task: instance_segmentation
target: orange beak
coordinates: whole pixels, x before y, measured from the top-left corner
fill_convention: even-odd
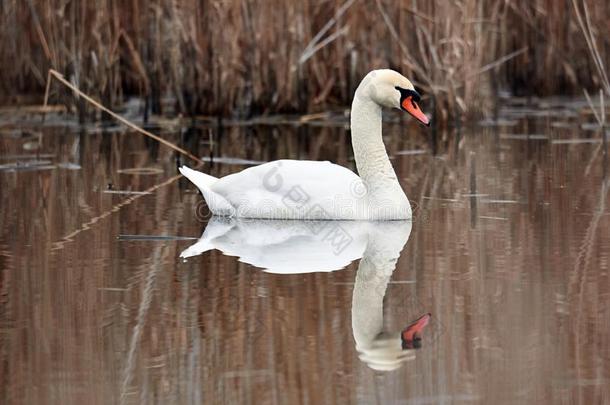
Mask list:
[[[431,314],[427,313],[422,316],[415,321],[402,331],[401,336],[403,344],[403,349],[415,348],[419,347],[417,343],[421,340],[421,335],[425,327],[429,322],[431,318]]]
[[[419,107],[417,103],[413,100],[411,96],[404,98],[402,102],[402,108],[409,113],[415,118],[419,121],[428,126],[431,124],[428,118],[422,111]]]

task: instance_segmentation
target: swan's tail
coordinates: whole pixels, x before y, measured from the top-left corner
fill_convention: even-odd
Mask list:
[[[219,179],[215,177],[198,171],[196,171],[191,169],[187,166],[183,166],[179,168],[180,173],[187,178],[199,188],[203,192],[203,188],[207,189],[213,185]]]
[[[194,256],[199,255],[207,251],[217,248],[215,241],[216,238],[220,238],[230,231],[235,225],[234,220],[230,218],[226,218],[212,217],[209,222],[201,237],[197,242],[186,249],[180,254],[180,257],[185,259]]]
[[[219,179],[213,176],[197,171],[193,170],[186,166],[183,166],[178,169],[182,175],[189,179],[192,183],[196,185],[201,192],[209,208],[214,215],[229,216],[233,216],[235,211],[235,210],[227,200],[221,195],[215,192],[211,188]]]

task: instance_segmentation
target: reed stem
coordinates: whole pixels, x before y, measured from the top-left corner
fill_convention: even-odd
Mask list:
[[[203,165],[204,161],[176,145],[136,125],[125,118],[107,108],[83,92],[64,78],[62,74],[52,69],[49,69],[44,102],[44,108],[47,108],[49,88],[50,88],[50,79],[53,77],[73,91],[77,96],[81,97],[97,108],[103,111],[123,124],[137,132],[155,140],[168,147],[188,157],[199,164]]]

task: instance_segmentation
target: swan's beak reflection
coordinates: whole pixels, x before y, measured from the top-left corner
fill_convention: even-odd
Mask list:
[[[429,126],[430,122],[428,118],[419,107],[417,103],[414,101],[412,96],[408,96],[410,97],[405,97],[402,101],[401,105],[403,109],[412,115],[412,116],[425,125]]]
[[[421,347],[421,338],[423,330],[428,324],[431,318],[431,314],[427,313],[422,316],[415,321],[404,329],[401,334],[402,346],[403,349],[417,349]]]

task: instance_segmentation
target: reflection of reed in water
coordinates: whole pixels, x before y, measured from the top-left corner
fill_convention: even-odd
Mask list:
[[[123,375],[120,394],[121,404],[125,403],[125,399],[127,394],[128,389],[133,378],[133,372],[135,365],[134,360],[137,354],[137,350],[143,329],[147,319],[147,315],[153,295],[155,280],[162,266],[162,259],[168,246],[161,246],[155,249],[152,259],[152,264],[146,276],[136,320],[131,337]]]

